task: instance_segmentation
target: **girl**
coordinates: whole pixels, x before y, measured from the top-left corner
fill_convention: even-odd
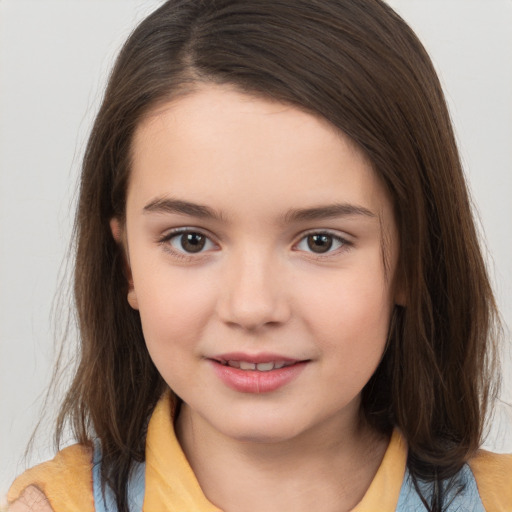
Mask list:
[[[75,294],[81,337],[80,364],[57,421],[57,436],[69,421],[78,443],[59,452],[54,460],[29,470],[15,481],[9,495],[12,510],[155,511],[435,511],[512,509],[512,458],[479,451],[485,414],[495,393],[495,306],[478,244],[463,176],[443,95],[431,62],[414,34],[390,8],[378,0],[171,0],[160,7],[136,28],[119,55],[85,153],[76,226]]]

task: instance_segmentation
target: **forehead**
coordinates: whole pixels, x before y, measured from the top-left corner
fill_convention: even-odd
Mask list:
[[[303,111],[296,107],[242,93],[226,86],[203,86],[194,92],[158,106],[145,117],[136,130],[132,147],[132,170],[127,202],[149,200],[167,194],[206,203],[214,202],[216,207],[236,216],[258,211],[269,216],[283,209],[323,203],[344,202],[356,202],[379,213],[389,209],[389,202],[383,186],[365,155],[351,140],[323,118]]]

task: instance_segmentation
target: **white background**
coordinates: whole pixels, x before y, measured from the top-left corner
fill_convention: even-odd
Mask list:
[[[72,221],[78,169],[87,134],[100,99],[105,79],[115,54],[137,21],[162,2],[155,0],[0,0],[0,502],[14,476],[24,469],[23,450],[41,413],[42,397],[51,376],[55,335],[51,320],[52,305],[62,276]],[[433,59],[444,85],[475,203],[484,230],[491,272],[500,307],[506,324],[512,324],[512,0],[388,0],[419,35]],[[512,451],[511,413],[501,406],[488,446],[500,451]],[[42,428],[31,463],[51,456],[51,423]],[[507,362],[503,399],[511,400],[512,365]]]

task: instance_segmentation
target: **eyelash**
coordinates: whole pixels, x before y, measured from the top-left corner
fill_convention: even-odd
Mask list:
[[[204,251],[202,249],[196,253],[191,253],[176,249],[171,246],[170,242],[174,239],[187,234],[199,235],[205,238],[207,243],[214,244],[208,235],[197,229],[189,228],[180,228],[171,231],[157,241],[164,249],[178,259],[190,261],[196,259],[202,255]],[[320,260],[328,258],[345,251],[349,250],[353,244],[348,240],[337,234],[332,233],[328,230],[314,230],[304,233],[294,247],[298,246],[302,242],[307,242],[307,238],[314,235],[319,236],[329,236],[332,240],[332,244],[338,243],[339,247],[333,251],[330,246],[326,253],[317,253],[305,251],[315,259]]]
[[[189,228],[181,228],[170,231],[158,241],[160,245],[162,245],[166,251],[170,253],[174,257],[181,260],[190,261],[199,257],[203,255],[203,251],[196,253],[189,253],[173,248],[170,242],[175,238],[177,238],[186,234],[194,234],[199,235],[205,238],[209,243],[213,244],[209,236],[197,229]]]
[[[321,260],[326,259],[337,255],[341,252],[344,252],[350,249],[353,245],[350,241],[343,237],[328,230],[323,230],[317,231],[313,230],[307,232],[303,234],[298,243],[294,244],[294,247],[298,246],[300,243],[307,242],[308,237],[313,236],[327,236],[331,238],[332,244],[325,253],[319,253],[304,251],[309,253],[314,259]],[[339,247],[333,250],[330,249],[335,243],[339,243]]]

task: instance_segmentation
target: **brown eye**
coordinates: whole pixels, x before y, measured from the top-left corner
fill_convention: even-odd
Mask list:
[[[344,238],[338,235],[325,232],[311,232],[313,233],[305,234],[296,246],[296,249],[302,251],[321,255],[323,254],[330,255],[331,252],[334,255],[338,253],[340,249],[348,249],[352,244]]]
[[[199,232],[191,231],[182,231],[173,233],[165,238],[162,242],[168,242],[175,252],[193,254],[198,253],[214,248],[215,244],[205,235]]]
[[[316,253],[324,253],[330,250],[333,244],[333,236],[326,234],[312,234],[307,237],[307,242],[308,248],[312,251]]]
[[[206,237],[198,233],[184,233],[179,237],[181,246],[186,252],[194,253],[199,252],[205,247]]]

